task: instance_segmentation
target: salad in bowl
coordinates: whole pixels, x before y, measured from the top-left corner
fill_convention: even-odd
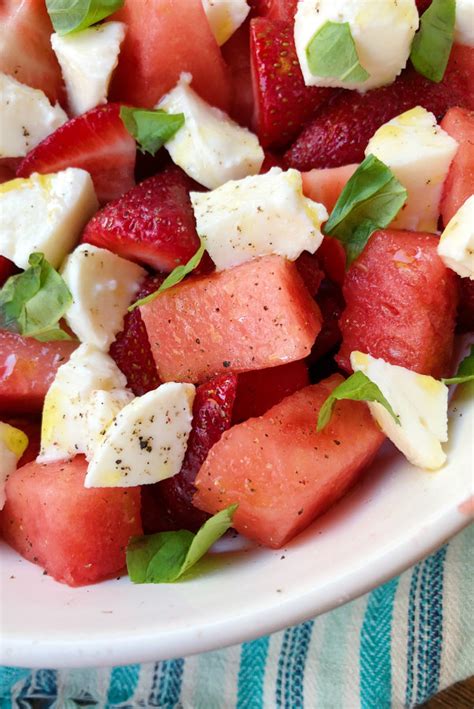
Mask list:
[[[134,584],[178,582],[203,569],[201,558],[230,529],[262,546],[280,550],[300,534],[358,483],[387,438],[414,467],[413,475],[444,475],[455,418],[447,416],[450,387],[469,388],[474,377],[474,353],[468,346],[459,358],[458,337],[474,332],[474,4],[469,0],[287,0],[10,0],[0,3],[0,522],[4,542],[59,582],[73,586],[93,584],[126,573]]]

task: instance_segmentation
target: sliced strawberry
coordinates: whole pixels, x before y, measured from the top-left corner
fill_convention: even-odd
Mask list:
[[[136,155],[136,146],[135,141],[126,129],[119,115],[120,104],[108,104],[93,109],[88,112],[70,120],[55,131],[35,147],[20,164],[16,175],[20,177],[27,177],[35,171],[44,174],[58,171],[70,167],[82,168],[90,173],[94,183],[98,199],[103,203],[119,197],[134,186],[134,171]]]
[[[254,99],[252,85],[250,53],[249,21],[246,21],[222,47],[223,57],[229,69],[231,92],[231,99],[230,116],[241,125],[250,126],[254,109]]]
[[[3,256],[0,256],[0,287],[2,287],[8,278],[13,275],[16,269],[15,264],[8,259]]]
[[[274,20],[280,20],[288,22],[293,20],[296,12],[297,0],[250,0],[250,4],[255,15],[264,16]]]
[[[135,395],[140,396],[158,387],[161,383],[152,354],[147,333],[138,307],[125,315],[123,329],[117,336],[110,348],[109,354],[126,377],[128,387],[133,391]],[[164,279],[164,275],[159,274],[146,278],[137,296],[137,300],[144,297],[157,290],[160,286]]]
[[[11,75],[19,81],[32,87],[43,91],[53,103],[64,98],[63,85],[60,67],[50,44],[50,36],[53,30],[46,8],[44,0],[1,0],[0,5],[0,72]]]
[[[173,166],[139,184],[120,198],[108,204],[93,217],[84,230],[83,241],[111,251],[123,257],[150,266],[157,271],[170,272],[178,265],[186,263],[198,249],[199,244],[189,192],[194,183],[180,169]]]
[[[254,126],[263,147],[281,147],[287,145],[313,115],[317,109],[336,93],[331,89],[305,86],[295,49],[292,26],[286,23],[274,21],[266,18],[254,18],[250,24],[250,40],[253,86],[255,105]]]
[[[336,167],[363,160],[366,146],[373,133],[383,124],[397,115],[417,105],[421,105],[440,119],[451,106],[457,105],[468,108],[474,108],[474,48],[454,46],[443,82],[436,84],[426,79],[411,68],[407,69],[393,84],[360,95],[357,91],[345,91],[332,98],[329,103],[321,108],[315,118],[302,132],[284,156],[286,165],[305,171],[314,168]]]
[[[209,516],[193,506],[192,501],[195,490],[194,481],[211,448],[231,426],[233,409],[237,387],[237,377],[233,374],[224,374],[205,383],[197,388],[193,409],[193,426],[189,437],[186,455],[180,472],[173,477],[156,484],[142,487],[142,519],[145,532],[154,532],[166,529],[185,529],[196,530]]]
[[[233,424],[239,423],[253,417],[261,416],[273,406],[279,403],[286,397],[310,384],[307,364],[305,360],[298,360],[283,365],[266,369],[246,372],[238,375],[237,394],[233,412]]]

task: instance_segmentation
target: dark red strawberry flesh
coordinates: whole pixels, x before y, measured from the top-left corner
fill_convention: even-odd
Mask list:
[[[188,191],[194,188],[194,182],[188,178],[180,168],[172,166],[140,183],[121,198],[108,204],[91,219],[84,231],[82,240],[99,247],[108,249],[125,258],[150,266],[157,271],[170,272],[177,266],[186,263],[193,255],[199,247],[199,239],[197,235],[193,211]]]
[[[199,528],[208,516],[193,506],[192,501],[195,490],[194,481],[211,448],[226,430],[230,428],[237,387],[237,376],[233,374],[224,374],[201,385],[197,388],[193,409],[193,426],[189,437],[186,455],[180,472],[173,477],[156,484],[142,487],[142,521],[146,534],[169,529],[188,529],[193,531]]]

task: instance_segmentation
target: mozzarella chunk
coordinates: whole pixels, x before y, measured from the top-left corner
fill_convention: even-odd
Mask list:
[[[118,63],[118,58],[121,44],[125,36],[126,30],[125,24],[120,22],[106,22],[75,33],[62,36],[55,33],[51,35],[51,44],[60,64],[67,91],[69,107],[74,115],[82,114],[98,105],[106,103],[108,89],[112,74]]]
[[[28,438],[24,432],[4,422],[0,422],[0,511],[5,503],[5,485],[8,478],[16,469],[19,460],[28,446]]]
[[[437,124],[435,116],[423,108],[418,106],[396,117],[379,128],[369,142],[365,154],[373,154],[387,165],[408,192],[407,201],[392,224],[393,228],[421,231],[436,232],[437,228],[443,184],[447,176],[450,165],[458,149],[458,143]]]
[[[415,0],[300,0],[295,18],[294,35],[298,58],[306,85],[313,86],[339,87],[364,91],[391,83],[405,67],[410,53],[412,41],[419,24],[419,19]],[[313,75],[309,67],[307,56],[307,48],[313,37],[328,21],[336,23],[349,23],[350,28],[360,63],[369,74],[368,78],[361,82],[345,82],[336,77],[321,77]]]
[[[462,277],[467,277],[474,281],[474,194],[465,201],[464,203],[450,221],[441,236],[438,246],[438,253],[445,264]]]
[[[180,471],[187,447],[187,442],[192,425],[192,408],[195,395],[195,387],[191,384],[168,382],[140,397],[136,398],[121,411],[111,425],[89,464],[85,483],[85,487],[124,487],[155,483],[175,475]]]
[[[69,168],[60,172],[44,175],[35,173],[26,179],[15,179],[0,185],[0,209],[1,219],[0,242],[0,254],[14,262],[16,266],[23,269],[27,268],[29,255],[33,252],[42,252],[53,267],[57,268],[76,243],[83,227],[98,208],[98,203],[91,178],[88,172],[75,168]]]
[[[294,261],[304,250],[314,253],[322,242],[321,224],[328,218],[326,207],[303,196],[301,173],[293,169],[284,172],[278,168],[272,168],[267,174],[248,177],[238,181],[231,181],[210,192],[191,192],[191,198],[197,225],[197,230],[218,270],[227,269],[261,256],[277,253]]]
[[[118,256],[107,250],[87,244],[80,244],[67,258],[62,268],[62,276],[72,294],[73,302],[65,316],[69,326],[82,342],[89,343],[104,351],[108,350],[116,335],[122,328],[125,314],[147,273],[143,268],[132,262]]]
[[[219,45],[223,45],[241,25],[245,20],[250,10],[249,6],[245,0],[201,0],[212,31]]]
[[[15,157],[23,157],[33,148],[51,133],[69,119],[59,104],[53,106],[43,92],[16,81],[13,77],[0,73],[0,158]]]
[[[456,0],[456,17],[454,41],[459,44],[474,47],[474,0]]]
[[[231,120],[224,112],[206,103],[190,86],[192,78],[190,74],[182,74],[178,84],[160,102],[156,108],[165,110],[170,113],[184,113],[185,123],[165,145],[174,163],[178,165],[192,178],[209,189],[215,189],[229,180],[238,179],[258,173],[264,160],[264,154],[255,135]]]
[[[377,385],[399,418],[400,426],[396,423],[388,411],[378,402],[368,402],[371,413],[383,431],[413,465],[432,470],[439,469],[447,459],[440,443],[448,439],[447,427],[448,387],[429,376],[418,374],[405,368],[389,364],[383,360],[374,358],[369,355],[356,351],[351,353],[351,364],[354,371],[361,371],[373,382]]]
[[[59,368],[55,378],[49,389],[44,402],[41,436],[41,448],[38,461],[44,463],[70,459],[79,454],[85,454],[89,460],[105,433],[108,427],[122,408],[133,399],[133,393],[126,388],[126,379],[111,357],[89,344],[82,344],[71,356],[70,360]]]

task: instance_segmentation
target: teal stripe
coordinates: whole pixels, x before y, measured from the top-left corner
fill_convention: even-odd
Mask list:
[[[182,679],[184,668],[185,659],[176,659],[178,660],[164,661],[161,664],[161,671],[159,683],[159,690],[157,700],[157,706],[163,709],[173,709],[178,704],[181,691]]]
[[[290,700],[290,696],[293,659],[297,650],[299,635],[299,627],[297,626],[292,628],[290,638],[288,650],[286,654],[286,659],[283,678],[284,684],[284,705],[285,709],[294,709],[291,705]]]
[[[440,673],[443,609],[443,597],[444,563],[446,555],[446,546],[437,552],[425,562],[426,573],[423,575],[420,601],[422,622],[420,626],[419,651],[418,656],[419,677],[417,689],[417,704],[427,701],[438,690]]]
[[[242,644],[238,681],[237,702],[236,709],[263,709],[264,683],[266,663],[270,641],[269,637],[264,637],[252,642]]]
[[[398,578],[375,590],[370,595],[361,630],[360,643],[360,701],[362,709],[390,709],[391,705],[391,635],[394,601],[398,583]]]
[[[284,676],[284,672],[287,659],[288,645],[291,638],[292,629],[287,629],[284,633],[278,664],[275,692],[276,709],[282,709],[282,692]]]
[[[407,657],[405,706],[409,708],[412,704],[412,700],[414,681],[414,662],[415,640],[416,608],[416,601],[420,572],[420,568],[421,564],[417,564],[413,570],[410,586],[407,625],[408,629],[407,638]]]
[[[298,631],[297,652],[293,655],[292,670],[290,674],[291,687],[290,700],[289,706],[293,709],[303,709],[304,705],[304,694],[303,690],[304,682],[304,678],[307,656],[312,635],[312,631],[314,626],[314,621],[309,621],[302,624],[298,627]]]
[[[127,701],[132,698],[138,684],[140,669],[140,665],[136,664],[122,667],[114,667],[111,672],[110,681],[107,697],[107,706],[108,708]]]

